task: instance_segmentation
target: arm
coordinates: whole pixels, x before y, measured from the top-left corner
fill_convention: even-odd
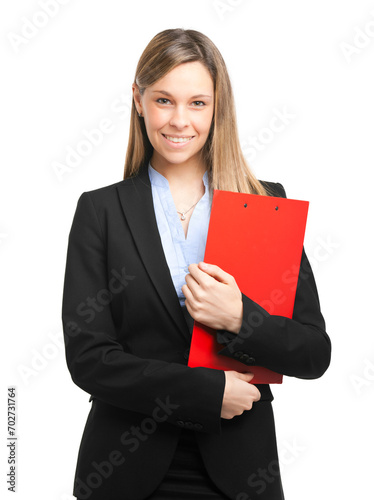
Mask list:
[[[152,416],[160,401],[170,408],[166,421],[177,426],[180,419],[192,420],[203,425],[200,431],[221,434],[221,423],[220,416],[226,376],[222,370],[215,370],[203,367],[192,368],[179,363],[171,363],[155,359],[143,359],[125,351],[123,346],[117,341],[117,332],[109,304],[101,306],[102,310],[88,324],[79,306],[90,297],[96,297],[99,291],[108,290],[106,259],[106,249],[97,215],[90,194],[86,192],[79,198],[69,237],[63,294],[62,317],[67,365],[73,381],[82,389],[100,400],[123,409],[139,412]]]
[[[244,364],[262,366],[285,375],[306,379],[318,378],[326,371],[330,363],[331,351],[331,343],[328,335],[325,330],[325,322],[320,309],[320,305],[315,281],[311,267],[303,247],[299,275],[297,284],[294,309],[292,318],[288,318],[270,314],[258,304],[242,293],[243,307],[243,321],[238,334],[222,330],[217,331],[217,341],[226,346],[217,353],[237,359],[244,354]],[[283,186],[279,185],[285,194]]]

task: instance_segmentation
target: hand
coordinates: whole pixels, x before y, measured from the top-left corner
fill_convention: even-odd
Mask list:
[[[230,419],[241,414],[246,410],[252,409],[253,402],[257,401],[261,398],[261,394],[257,387],[249,382],[253,379],[254,374],[249,372],[245,373],[240,373],[233,370],[228,371],[224,371],[226,383],[224,393],[221,410],[221,418]]]
[[[227,273],[217,266],[212,264],[206,264],[200,261],[199,265],[195,264],[191,264],[188,268],[191,273],[186,275],[186,283],[181,288],[186,298],[185,303],[186,307],[193,319],[208,327],[215,329],[224,329],[237,334],[242,326],[243,310],[242,294],[233,276]]]

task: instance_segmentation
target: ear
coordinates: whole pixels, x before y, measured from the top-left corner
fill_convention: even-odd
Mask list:
[[[136,108],[138,113],[142,113],[141,102],[141,94],[140,94],[138,85],[135,83],[133,83],[132,86],[132,90],[134,102]]]

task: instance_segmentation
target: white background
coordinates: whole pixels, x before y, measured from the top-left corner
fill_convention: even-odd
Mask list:
[[[244,151],[250,137],[266,138],[267,143],[248,159],[258,179],[281,182],[289,198],[310,200],[305,247],[313,268],[323,312],[333,347],[331,367],[321,379],[307,381],[285,377],[283,385],[274,387],[274,410],[286,500],[372,499],[374,361],[373,326],[370,319],[373,308],[373,231],[374,1],[340,0],[195,1],[161,1],[79,0],[56,3],[54,15],[41,15],[43,1],[20,0],[1,3],[1,158],[1,204],[0,223],[2,367],[6,366],[6,376],[2,378],[1,417],[1,491],[6,491],[7,452],[6,445],[6,387],[16,385],[18,398],[18,499],[72,500],[72,486],[79,444],[89,409],[89,395],[74,385],[67,370],[62,342],[61,303],[68,234],[80,193],[122,180],[128,136],[131,86],[139,56],[153,36],[164,29],[179,27],[197,29],[210,37],[224,56],[233,85],[241,140]],[[112,130],[73,168],[58,177],[55,162],[66,163],[67,152],[85,138],[84,131],[98,128],[104,119],[111,120]],[[282,130],[270,136],[266,131],[275,113],[285,111],[292,116]]]

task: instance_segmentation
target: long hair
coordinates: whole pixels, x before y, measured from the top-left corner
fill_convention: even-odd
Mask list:
[[[231,83],[225,63],[222,56],[217,48],[207,36],[195,30],[178,28],[164,30],[153,37],[141,55],[136,70],[134,81],[138,86],[142,96],[146,88],[152,85],[177,66],[183,63],[198,61],[209,71],[214,85],[214,110],[211,127],[206,141],[201,151],[202,158],[207,169],[210,189],[216,189],[262,195],[272,195],[269,187],[265,188],[253,174],[244,156],[239,142],[235,107]],[[142,165],[150,160],[153,152],[153,147],[148,138],[143,118],[139,117],[133,99],[131,112],[129,137],[124,170],[124,179],[136,175]]]

